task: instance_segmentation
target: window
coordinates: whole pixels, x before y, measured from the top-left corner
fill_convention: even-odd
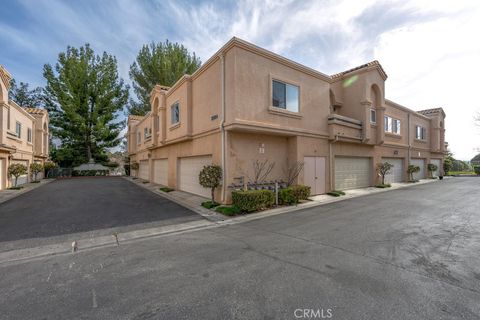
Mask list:
[[[159,132],[160,128],[159,127],[159,118],[160,117],[156,116],[154,118],[154,125],[156,129],[156,132]]]
[[[422,140],[426,140],[426,128],[420,126],[416,126],[416,139]]]
[[[17,122],[16,122],[16,134],[18,138],[21,138],[21,123]]]
[[[376,123],[376,110],[374,109],[370,109],[370,122],[374,124]]]
[[[141,142],[141,134],[139,131],[137,134],[137,144],[140,144]]]
[[[10,125],[11,119],[10,121],[11,114],[9,106],[7,109],[7,129],[10,130]]]
[[[292,112],[299,112],[299,87],[274,80],[272,82],[272,106],[280,108],[285,109]]]
[[[180,122],[180,116],[179,103],[177,102],[171,106],[171,125],[176,124]]]
[[[384,131],[387,132],[397,134],[399,135],[401,132],[401,124],[400,120],[391,118],[392,117],[386,116],[384,118]]]
[[[29,128],[27,130],[27,140],[28,142],[32,142],[32,130],[33,129]]]

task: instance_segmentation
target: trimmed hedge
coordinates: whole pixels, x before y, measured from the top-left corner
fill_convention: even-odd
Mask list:
[[[474,166],[474,170],[475,174],[480,175],[480,166]]]
[[[294,195],[298,200],[308,200],[308,198],[310,195],[311,189],[309,186],[299,185],[296,185],[289,187],[292,188]]]
[[[245,191],[236,191],[232,192],[232,199],[233,205],[239,208],[243,212],[252,212],[268,208],[272,206],[275,202],[275,196],[273,191],[267,190],[249,190]]]
[[[301,200],[307,200],[310,195],[310,188],[309,186],[299,185],[295,185],[293,186],[279,190],[279,204],[286,204],[290,205],[292,204],[296,204]]]

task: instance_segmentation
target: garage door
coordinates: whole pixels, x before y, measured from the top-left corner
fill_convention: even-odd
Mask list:
[[[211,156],[199,156],[197,157],[180,158],[178,166],[178,184],[180,190],[188,192],[206,197],[210,197],[210,190],[201,186],[199,183],[199,174],[205,165],[209,165],[212,164],[212,160]]]
[[[440,176],[441,162],[441,160],[439,159],[432,159],[431,158],[430,163],[435,165],[437,166],[437,170],[433,172],[433,176],[436,177]]]
[[[370,186],[371,174],[371,162],[370,158],[352,157],[335,157],[335,190],[344,190],[349,189],[366,187]]]
[[[413,174],[413,178],[418,180],[419,179],[424,179],[425,177],[425,159],[411,159],[410,163],[413,165],[419,166],[420,167],[420,171],[418,172]]]
[[[17,186],[19,186],[28,182],[28,174],[26,174],[18,177],[17,182]],[[16,163],[24,165],[27,169],[28,171],[28,161],[13,160],[11,163]],[[15,184],[15,179],[12,175],[11,180],[11,186],[14,186]]]
[[[160,184],[166,186],[168,185],[168,159],[160,159],[158,160],[154,160],[154,174],[153,181],[158,184]]]
[[[382,158],[382,162],[387,162],[393,165],[393,167],[390,171],[390,173],[385,176],[385,183],[402,182],[404,181],[404,175],[405,173],[403,163],[403,159],[389,158]]]
[[[139,170],[138,177],[145,180],[149,180],[149,164],[148,166],[149,161],[147,160],[141,160],[139,163]]]

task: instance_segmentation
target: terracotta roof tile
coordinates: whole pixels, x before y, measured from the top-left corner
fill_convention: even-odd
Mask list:
[[[144,117],[145,116],[134,115],[130,115],[128,116],[129,120],[134,120],[139,121],[143,119]]]
[[[362,69],[372,67],[377,67],[382,75],[383,75],[386,80],[387,76],[383,68],[380,63],[376,60],[364,64],[339,73],[331,75],[331,78],[334,80],[338,79],[342,77],[346,74]]]
[[[439,113],[443,112],[443,109],[441,108],[432,108],[430,109],[426,109],[418,111],[416,112],[424,115],[427,115]]]
[[[29,107],[25,107],[24,110],[31,114],[44,114],[48,112],[44,109],[35,108]]]

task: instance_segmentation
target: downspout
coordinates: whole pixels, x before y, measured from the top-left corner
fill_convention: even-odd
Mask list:
[[[226,108],[225,101],[225,71],[224,56],[223,51],[220,55],[221,71],[221,119],[220,123],[221,139],[221,156],[222,178],[221,201],[223,203],[225,202],[226,194],[226,163],[225,148],[226,150],[225,143],[226,145],[224,122],[225,124],[225,112]]]
[[[330,187],[330,191],[331,191],[335,190],[334,186],[333,175],[333,166],[334,162],[333,155],[333,148],[332,144],[337,142],[338,140],[338,135],[335,135],[333,141],[329,141],[329,173]]]
[[[406,173],[406,169],[410,165],[411,159],[411,140],[410,133],[411,129],[410,122],[410,113],[408,113],[407,116],[408,128],[407,133],[408,145],[407,158],[408,156],[407,161],[406,168],[405,167],[404,169]],[[409,176],[408,179],[410,178]]]

